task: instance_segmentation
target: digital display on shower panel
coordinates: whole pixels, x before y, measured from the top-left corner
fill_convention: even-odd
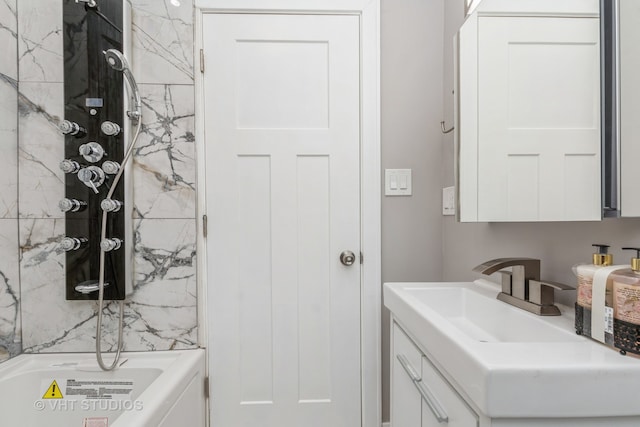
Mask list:
[[[66,252],[66,300],[95,300],[99,296],[97,291],[83,293],[76,290],[76,286],[97,284],[99,273],[102,210],[100,205],[106,196],[114,176],[104,164],[108,161],[121,163],[125,144],[123,132],[108,136],[100,127],[107,121],[124,128],[123,75],[107,64],[103,51],[113,48],[122,51],[123,37],[123,0],[100,0],[80,2],[73,0],[63,0],[65,123],[60,127],[65,136],[65,158],[60,160],[66,162],[61,167],[65,173],[65,198],[61,203],[61,208],[65,213],[65,244],[63,248]],[[104,299],[109,300],[119,300],[125,298],[125,251],[123,247],[106,253]],[[108,214],[106,236],[122,239],[123,245],[131,244],[131,236],[125,236],[125,209]],[[124,202],[124,184],[127,177],[123,177],[111,199]]]

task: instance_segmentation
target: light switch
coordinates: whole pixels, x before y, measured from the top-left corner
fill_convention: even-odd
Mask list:
[[[385,169],[385,196],[412,196],[412,182],[411,177],[412,169]]]
[[[390,178],[389,176],[390,181],[389,186],[391,190],[397,190],[398,188],[398,178],[395,174],[391,174]]]
[[[399,183],[399,188],[402,190],[406,190],[408,187],[407,177],[405,174],[401,174],[399,177],[400,185]]]

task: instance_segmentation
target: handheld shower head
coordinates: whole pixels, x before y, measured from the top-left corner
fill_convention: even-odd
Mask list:
[[[115,49],[109,49],[103,52],[105,56],[107,62],[114,70],[119,71],[124,71],[125,69],[129,69],[129,65],[126,59],[123,54],[119,51]]]
[[[127,113],[132,120],[139,120],[141,115],[141,100],[136,82],[129,65],[123,53],[113,48],[102,52],[103,53],[108,64],[114,70],[122,72],[131,90],[134,100],[135,106],[135,110],[129,111]]]

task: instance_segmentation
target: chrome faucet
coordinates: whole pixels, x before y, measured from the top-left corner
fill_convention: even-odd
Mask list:
[[[574,288],[560,283],[540,280],[540,260],[532,258],[498,258],[476,266],[472,271],[488,275],[498,272],[502,274],[501,281],[502,291],[498,294],[497,299],[538,315],[560,315],[560,310],[554,304],[554,289],[565,290]],[[501,270],[511,266],[511,271]]]

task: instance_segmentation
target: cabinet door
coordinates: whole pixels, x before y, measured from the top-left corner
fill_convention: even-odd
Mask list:
[[[480,221],[538,221],[601,220],[600,183],[600,132],[599,23],[597,18],[522,17],[479,17],[478,24],[478,215]]]
[[[478,416],[467,405],[464,401],[457,393],[441,376],[433,365],[423,355],[421,371],[423,385],[430,391],[431,405],[436,405],[436,411],[440,417],[446,416],[447,421],[439,420],[427,401],[423,399],[422,408],[422,427],[478,427]]]
[[[415,375],[420,376],[422,354],[415,346],[397,324],[393,323],[392,336],[391,409],[391,425],[394,427],[421,427],[421,397],[410,375],[402,365],[400,359],[404,360],[414,372]]]
[[[458,32],[457,99],[457,177],[459,201],[459,218],[461,222],[496,221],[565,221],[601,219],[600,73],[599,20],[596,16],[553,16],[546,10],[558,2],[541,4],[540,16],[493,16],[472,14]]]

